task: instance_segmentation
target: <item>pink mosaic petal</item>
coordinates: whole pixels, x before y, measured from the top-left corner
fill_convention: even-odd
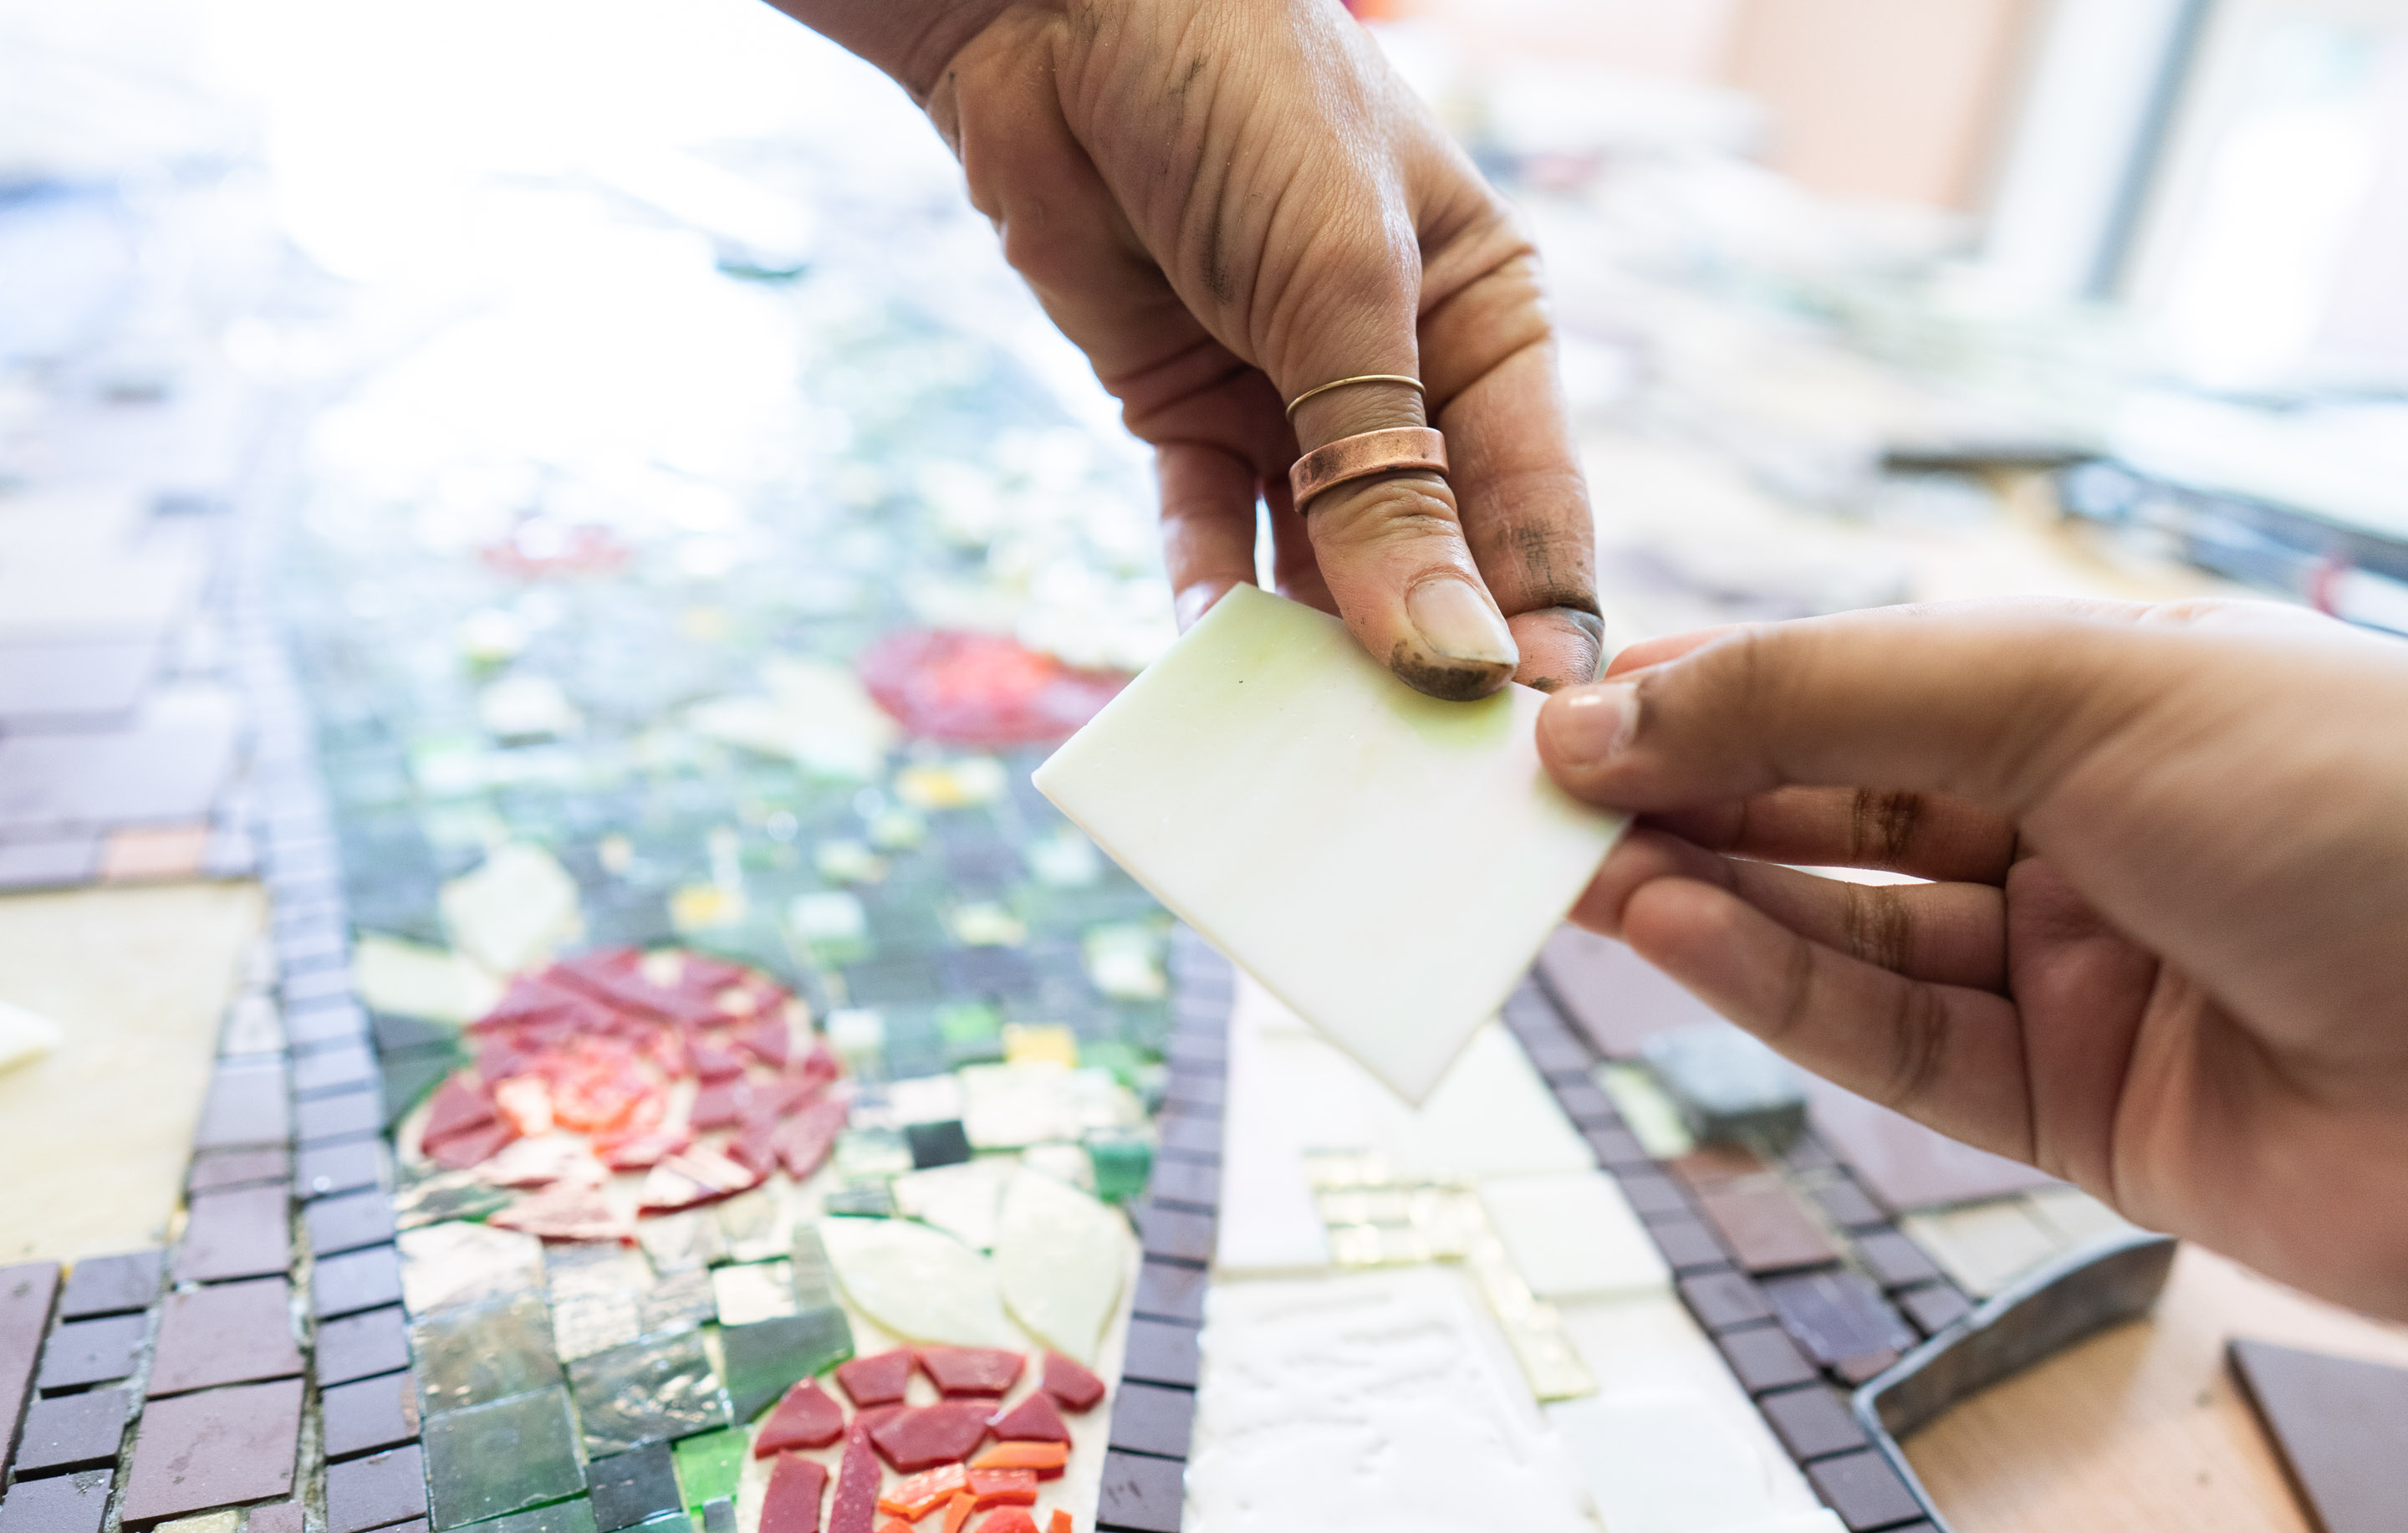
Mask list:
[[[839,1469],[826,1533],[872,1533],[878,1513],[877,1499],[882,1478],[867,1430],[857,1423],[849,1434]]]
[[[916,1362],[911,1349],[904,1348],[852,1359],[834,1369],[837,1382],[858,1409],[899,1403],[905,1398],[908,1383]]]
[[[760,1430],[753,1446],[753,1457],[767,1457],[786,1449],[825,1447],[842,1437],[845,1426],[843,1406],[810,1378],[794,1384]]]
[[[1041,1389],[1031,1394],[1018,1405],[991,1418],[991,1428],[1000,1440],[1013,1441],[1071,1442],[1071,1435],[1052,1397]]]
[[[944,1397],[981,1396],[999,1397],[1009,1392],[1023,1371],[1025,1358],[1019,1353],[999,1349],[933,1345],[917,1349],[918,1364]]]
[[[819,1533],[822,1504],[828,1479],[827,1469],[820,1463],[792,1453],[779,1454],[764,1496],[758,1533]]]

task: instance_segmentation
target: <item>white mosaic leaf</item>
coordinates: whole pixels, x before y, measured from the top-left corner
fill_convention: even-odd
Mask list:
[[[872,1321],[910,1341],[976,1346],[1014,1346],[1018,1341],[1005,1315],[992,1268],[984,1258],[953,1237],[909,1220],[839,1217],[822,1220],[818,1229],[844,1294]]]
[[[1091,1363],[1116,1308],[1127,1269],[1132,1236],[1123,1217],[1091,1196],[1042,1174],[1024,1169],[1005,1187],[996,1242],[996,1266],[1006,1303],[1023,1326],[1046,1344],[1083,1363]]]

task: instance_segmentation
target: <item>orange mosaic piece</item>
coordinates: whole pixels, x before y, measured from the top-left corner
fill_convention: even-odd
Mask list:
[[[960,1533],[977,1509],[976,1499],[966,1490],[955,1495],[947,1505],[942,1533]]]
[[[1073,1533],[1073,1521],[1071,1515],[1067,1510],[1055,1509],[1050,1516],[1048,1533]]]
[[[971,1470],[1019,1469],[1033,1471],[1041,1479],[1058,1477],[1066,1467],[1069,1452],[1068,1444],[1055,1441],[1004,1441],[987,1450],[971,1462]]]
[[[961,1464],[953,1464],[911,1476],[879,1496],[878,1510],[915,1523],[969,1488],[968,1474]]]
[[[1034,1506],[1038,1495],[1038,1477],[1035,1470],[1024,1469],[973,1469],[968,1471],[968,1482],[969,1491],[981,1510],[992,1506]]]

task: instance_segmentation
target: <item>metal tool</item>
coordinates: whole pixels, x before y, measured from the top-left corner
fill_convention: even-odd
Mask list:
[[[1874,1444],[1912,1489],[1939,1533],[1948,1533],[1948,1526],[1915,1475],[1899,1440],[1942,1414],[1953,1405],[2093,1334],[2147,1312],[2167,1282],[2178,1243],[2172,1237],[2136,1232],[2100,1240],[2046,1265],[1942,1330],[1854,1393],[1854,1414]]]

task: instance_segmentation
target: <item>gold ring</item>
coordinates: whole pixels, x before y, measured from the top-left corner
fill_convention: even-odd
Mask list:
[[[1308,400],[1326,392],[1357,384],[1382,382],[1403,384],[1426,397],[1426,392],[1420,380],[1407,375],[1373,374],[1344,378],[1317,386],[1299,394],[1285,407],[1285,414],[1291,422],[1297,408]]]
[[[1448,464],[1442,433],[1426,427],[1398,427],[1365,433],[1338,439],[1301,456],[1289,469],[1293,509],[1301,516],[1314,497],[1340,484],[1369,476],[1400,471],[1447,471]]]

